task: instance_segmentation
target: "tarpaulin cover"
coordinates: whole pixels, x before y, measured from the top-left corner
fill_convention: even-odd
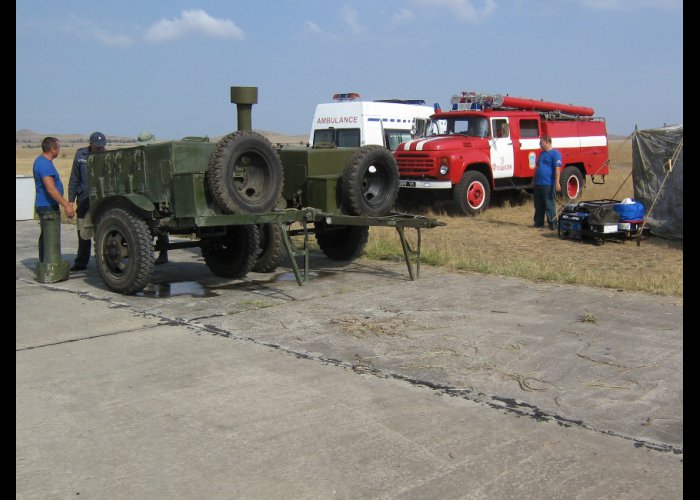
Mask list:
[[[683,124],[659,128],[634,131],[632,139],[632,173],[635,199],[643,203],[647,211],[646,223],[652,234],[668,238],[683,239]],[[674,161],[671,171],[669,167],[669,160]]]

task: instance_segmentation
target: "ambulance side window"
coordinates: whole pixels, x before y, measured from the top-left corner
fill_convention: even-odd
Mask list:
[[[321,143],[332,143],[339,147],[360,147],[360,129],[339,129],[331,128],[329,129],[321,129],[314,131],[313,145]]]

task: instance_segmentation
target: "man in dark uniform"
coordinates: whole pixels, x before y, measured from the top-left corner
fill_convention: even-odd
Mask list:
[[[91,154],[104,152],[106,147],[106,137],[100,132],[95,132],[90,135],[89,146],[77,150],[73,164],[69,184],[69,202],[77,201],[76,215],[79,219],[84,218],[89,208],[89,197],[87,163],[87,158]],[[91,254],[91,239],[82,239],[78,230],[78,251],[71,271],[80,271],[86,269]],[[155,249],[160,250],[160,254],[154,264],[158,265],[168,263],[168,248],[169,241],[166,234],[158,237]]]
[[[69,195],[68,199],[72,203],[77,200],[76,214],[78,219],[84,218],[88,211],[89,207],[88,173],[87,170],[87,159],[90,154],[104,152],[106,147],[106,137],[100,132],[95,132],[90,135],[89,146],[77,150],[72,167],[69,183]],[[86,269],[90,257],[91,247],[91,240],[80,238],[80,231],[78,231],[78,251],[73,265],[70,271],[78,271]]]

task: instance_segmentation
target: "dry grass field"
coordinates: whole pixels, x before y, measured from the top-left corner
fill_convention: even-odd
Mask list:
[[[623,242],[608,241],[600,246],[585,242],[559,239],[556,232],[531,228],[535,205],[528,196],[524,204],[513,206],[506,195],[494,200],[488,210],[476,217],[454,216],[449,203],[428,209],[414,208],[411,212],[430,216],[446,222],[447,226],[422,231],[422,262],[452,269],[510,276],[536,280],[586,285],[611,289],[679,296],[683,294],[683,254],[682,241],[668,240],[652,236],[642,240],[639,247],[633,239]],[[610,141],[611,170],[603,186],[588,181],[582,195],[581,200],[633,198],[633,187],[631,175],[631,141]],[[370,238],[366,250],[368,257],[380,259],[394,259],[402,256],[397,231],[370,227]]]
[[[537,280],[586,285],[617,290],[633,291],[683,297],[683,254],[682,241],[667,240],[652,236],[642,240],[639,247],[634,240],[623,243],[609,241],[601,246],[569,240],[559,240],[555,232],[530,228],[535,207],[528,196],[522,205],[512,205],[507,196],[496,196],[487,211],[476,217],[454,215],[449,204],[427,208],[415,206],[412,212],[427,215],[446,222],[447,226],[422,231],[422,262],[459,271],[488,273]],[[603,185],[587,182],[581,200],[607,199],[620,199],[633,196],[631,172],[631,142],[627,140],[610,141],[611,171]],[[396,230],[373,227],[365,255],[372,259],[401,259],[402,253]],[[16,150],[16,174],[31,175],[33,161],[40,152],[39,148],[28,148],[17,145]],[[64,183],[67,187],[72,161],[77,145],[63,145],[60,157],[54,161]],[[272,142],[283,142],[284,138],[271,138]]]

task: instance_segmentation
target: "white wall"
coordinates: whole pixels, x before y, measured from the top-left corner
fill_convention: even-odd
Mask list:
[[[35,188],[33,177],[16,175],[16,220],[30,220],[34,218]]]

